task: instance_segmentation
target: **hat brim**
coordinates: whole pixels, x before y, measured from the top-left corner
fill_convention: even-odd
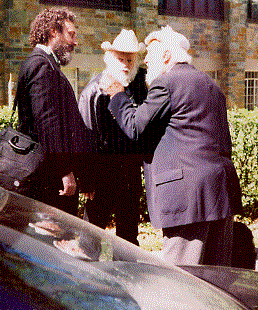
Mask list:
[[[110,42],[106,41],[101,44],[101,48],[105,51],[116,51],[128,53],[141,53],[145,52],[146,48],[144,43],[139,43],[137,49],[129,49],[125,46],[126,47],[122,47],[118,48],[119,47],[114,47]]]

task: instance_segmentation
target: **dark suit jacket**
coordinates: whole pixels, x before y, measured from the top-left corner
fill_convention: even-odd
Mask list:
[[[46,158],[44,166],[45,171],[45,175],[49,175],[49,181],[55,184],[59,183],[61,178],[71,172],[81,171],[78,168],[82,154],[89,151],[89,137],[78,109],[76,99],[72,88],[69,82],[55,61],[52,55],[49,55],[39,48],[35,48],[32,53],[23,64],[19,74],[16,101],[18,101],[19,128],[22,133],[30,135],[34,139],[40,142],[44,149],[46,154]]]
[[[99,82],[102,76],[102,73],[95,77],[89,82],[80,95],[79,104],[79,109],[86,126],[91,133],[91,145],[93,154],[91,164],[94,171],[91,176],[91,182],[96,182],[96,189],[100,186],[104,196],[106,191],[111,186],[109,192],[114,193],[109,197],[113,200],[113,196],[125,194],[126,190],[123,187],[134,189],[134,198],[136,201],[142,188],[141,179],[141,172],[142,158],[140,145],[134,141],[131,141],[120,128],[107,107],[110,101],[110,96],[103,93],[99,86]],[[146,97],[147,93],[147,87],[145,81],[145,76],[146,70],[140,67],[134,79],[126,89],[126,93],[134,102],[136,106],[141,104]],[[113,183],[117,180],[117,186]],[[132,194],[130,191],[127,196]]]
[[[168,73],[162,75],[151,83],[147,98],[143,104],[135,110],[125,93],[121,92],[115,95],[110,102],[109,108],[124,132],[132,139],[143,138],[146,142],[147,149],[144,170],[148,207],[152,223],[156,228],[177,226],[196,222],[216,220],[241,212],[241,194],[237,174],[230,158],[231,152],[231,141],[227,119],[227,115],[225,97],[219,88],[209,76],[190,65],[184,63],[175,65]]]
[[[140,146],[128,138],[120,128],[110,112],[107,108],[110,100],[109,96],[103,93],[99,86],[99,82],[102,76],[102,73],[91,80],[81,93],[79,101],[79,109],[86,126],[92,133],[92,149],[95,153],[114,154],[132,154],[140,152]],[[141,105],[147,94],[147,87],[145,81],[145,69],[139,68],[138,72],[133,80],[126,89],[126,94],[135,101],[135,106]]]

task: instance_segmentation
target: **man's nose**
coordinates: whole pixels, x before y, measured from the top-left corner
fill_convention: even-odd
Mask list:
[[[129,62],[125,61],[127,60],[122,60],[122,64],[123,64],[125,68],[129,68],[129,64],[130,66]]]
[[[77,46],[78,44],[77,37],[75,33],[74,35],[70,35],[69,42],[70,40],[70,44],[74,45],[72,46]]]

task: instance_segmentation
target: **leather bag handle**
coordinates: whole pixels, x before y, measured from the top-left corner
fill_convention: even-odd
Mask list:
[[[34,148],[35,144],[36,143],[32,143],[27,147],[21,147],[17,145],[19,141],[19,136],[15,136],[11,138],[8,142],[15,152],[17,153],[26,155],[27,154]]]

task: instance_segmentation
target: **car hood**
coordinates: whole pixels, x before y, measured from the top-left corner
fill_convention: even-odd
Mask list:
[[[65,308],[72,309],[132,309],[155,310],[174,309],[178,310],[201,309],[209,310],[220,309],[252,309],[256,304],[257,299],[252,296],[252,303],[248,304],[241,294],[233,296],[233,291],[226,292],[227,287],[220,288],[216,283],[212,284],[202,279],[200,275],[191,274],[189,270],[174,266],[168,266],[150,253],[122,239],[78,218],[34,200],[0,188],[0,220],[1,268],[15,277],[20,279],[25,286],[32,287],[48,298],[56,301]],[[79,259],[59,250],[54,245],[53,241],[62,239],[79,238],[84,240],[85,250],[90,259]],[[62,233],[61,235],[46,235],[39,230],[35,230],[35,223],[43,221],[57,225]],[[252,291],[257,289],[254,282],[258,280],[257,273],[250,272],[253,284]],[[239,280],[232,278],[231,285],[238,286]],[[93,306],[96,302],[97,307]]]
[[[128,262],[122,261],[90,262],[79,260],[59,251],[55,248],[31,237],[0,225],[2,250],[1,257],[1,265],[17,276],[29,286],[36,288],[48,298],[53,298],[61,304],[73,308],[76,304],[78,309],[89,309],[89,299],[101,299],[102,309],[114,309],[110,306],[103,306],[103,295],[109,304],[118,304],[123,307],[116,309],[148,309],[155,310],[174,309],[179,310],[200,309],[249,309],[223,291],[179,268],[170,268],[138,262]]]
[[[224,267],[222,266],[203,266],[199,265],[197,266],[178,266],[182,269],[189,272],[197,277],[206,281],[218,287],[231,294],[248,306],[252,309],[258,309],[258,272],[256,271],[245,269]]]

